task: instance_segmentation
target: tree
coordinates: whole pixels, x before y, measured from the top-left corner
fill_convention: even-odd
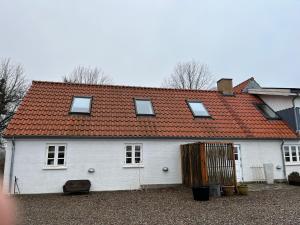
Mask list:
[[[211,88],[214,82],[213,76],[211,74],[207,65],[198,63],[193,60],[191,61],[181,63],[177,63],[172,74],[164,81],[163,86],[180,89],[192,89],[197,90],[204,89],[206,90]]]
[[[19,64],[13,64],[10,59],[2,59],[0,63],[0,147],[3,142],[2,138],[2,134],[8,123],[11,118],[15,112],[17,108],[24,96],[26,92],[28,87],[27,83],[25,79],[23,67]]]
[[[63,76],[63,81],[69,83],[74,83],[93,84],[109,84],[113,81],[112,80],[109,76],[105,75],[103,71],[100,69],[96,67],[95,68],[80,66],[78,66],[74,68],[74,69],[69,75],[65,76]]]

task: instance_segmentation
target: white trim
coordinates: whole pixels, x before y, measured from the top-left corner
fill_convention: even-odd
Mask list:
[[[300,165],[300,145],[294,144],[286,144],[284,145],[283,146],[284,156],[285,164],[286,166],[299,165]],[[293,161],[292,151],[291,148],[294,147],[296,148],[296,161]],[[285,147],[288,147],[288,151],[289,155],[287,156],[285,155],[286,151]],[[289,157],[290,161],[286,161],[286,158]]]
[[[141,143],[125,143],[124,150],[124,156],[123,167],[126,168],[142,168],[144,167],[143,162],[143,144]],[[135,148],[136,146],[140,146],[140,163],[135,163]],[[126,163],[126,159],[127,159],[126,155],[127,149],[126,151],[127,146],[131,146],[131,163]]]
[[[43,170],[48,169],[67,169],[67,165],[66,161],[67,157],[67,144],[65,143],[46,143],[45,159],[44,164]],[[57,165],[58,161],[58,148],[59,146],[63,146],[65,147],[64,152],[64,164],[62,165]],[[54,146],[54,165],[48,165],[48,152],[49,146]]]
[[[57,166],[53,167],[47,166],[48,167],[44,167],[43,170],[64,170],[68,168],[65,166]]]
[[[144,165],[142,164],[131,164],[133,165],[129,164],[125,164],[124,163],[123,168],[144,168]]]

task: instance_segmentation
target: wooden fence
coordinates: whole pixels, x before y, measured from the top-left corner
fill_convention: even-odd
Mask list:
[[[217,184],[229,186],[236,186],[236,176],[235,163],[234,152],[232,143],[205,143],[201,142],[197,143],[181,145],[181,151],[182,173],[183,184],[189,187],[212,184]]]

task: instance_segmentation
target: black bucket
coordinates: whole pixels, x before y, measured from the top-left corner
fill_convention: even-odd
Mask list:
[[[208,201],[209,199],[209,186],[199,186],[201,187],[196,187],[192,188],[194,200],[199,201]]]

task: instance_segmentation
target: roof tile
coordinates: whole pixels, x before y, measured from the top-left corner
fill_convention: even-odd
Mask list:
[[[5,136],[47,136],[114,137],[152,137],[201,138],[270,138],[274,139],[289,138],[297,138],[296,134],[282,120],[267,120],[253,104],[262,102],[257,97],[244,93],[238,93],[234,96],[224,96],[216,91],[200,91],[157,88],[132,87],[124,86],[71,84],[50,82],[40,82],[34,81],[18,110],[9,124],[5,132]],[[81,115],[70,115],[69,111],[73,96],[93,96],[91,116]],[[134,102],[135,97],[151,98],[156,113],[155,117],[137,117],[135,113]],[[208,110],[212,118],[194,118],[186,102],[188,100],[201,100]]]

